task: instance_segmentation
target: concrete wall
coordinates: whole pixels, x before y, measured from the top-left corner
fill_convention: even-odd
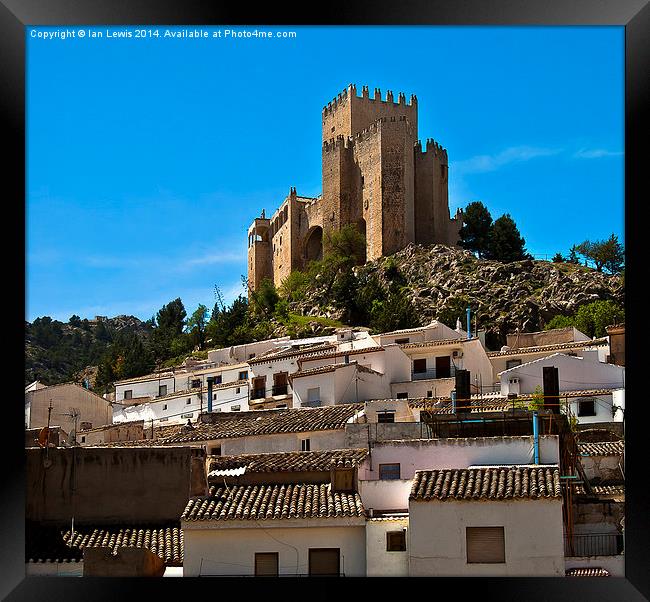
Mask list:
[[[98,577],[162,577],[165,571],[164,561],[157,555],[145,548],[122,547],[117,549],[114,553],[112,548],[104,547],[86,547],[83,552],[83,576]]]
[[[623,476],[619,467],[623,465],[622,455],[610,456],[588,456],[582,455],[581,462],[586,476],[590,481],[594,479],[617,481],[623,480]]]
[[[420,439],[427,436],[427,426],[420,422],[400,422],[398,423],[347,423],[345,426],[345,432],[344,447],[349,448],[361,448],[368,447],[368,441],[387,441],[399,439]]]
[[[145,397],[154,398],[159,396],[159,386],[167,385],[167,392],[172,394],[175,390],[175,377],[169,373],[169,375],[160,377],[154,376],[150,379],[132,382],[120,383],[115,383],[115,401],[124,401],[125,391],[132,391],[132,398]]]
[[[146,438],[144,431],[144,424],[142,420],[137,422],[130,422],[123,424],[117,424],[106,427],[107,428],[94,429],[86,431],[80,431],[77,436],[77,442],[81,445],[95,445],[112,442],[141,440]]]
[[[367,577],[404,577],[408,576],[408,549],[404,551],[387,551],[387,533],[393,531],[401,531],[408,528],[409,519],[405,518],[375,519],[369,519],[366,523],[366,549]]]
[[[47,562],[43,563],[37,562],[31,562],[25,563],[25,573],[27,577],[79,577],[83,576],[83,561],[76,562]]]
[[[72,410],[79,410],[79,415],[76,422],[76,428],[79,429],[82,422],[90,422],[95,427],[112,423],[112,411],[111,404],[101,397],[90,391],[75,384],[70,384],[57,385],[32,391],[25,394],[26,415],[29,406],[29,417],[26,421],[27,428],[41,428],[48,425],[48,410],[51,399],[52,405],[50,424],[59,426],[68,433],[75,428],[75,419],[71,416]]]
[[[409,576],[564,576],[565,570],[562,514],[562,500],[477,501],[411,501],[409,508]],[[466,527],[479,527],[484,526],[503,526],[505,534],[505,564],[467,564],[466,537]]]
[[[390,463],[399,463],[401,479],[412,479],[416,470],[437,470],[445,468],[467,468],[473,465],[511,465],[532,463],[534,459],[533,436],[513,436],[511,437],[492,437],[429,439],[377,442],[372,445],[372,469],[360,470],[359,479],[364,480],[372,480],[379,479],[379,464]],[[539,437],[540,457],[540,464],[559,464],[559,450],[558,435],[547,435]]]
[[[455,378],[443,378],[439,379],[427,379],[393,383],[391,385],[391,397],[396,398],[399,393],[407,393],[408,399],[432,397],[449,397],[453,389],[455,389]]]
[[[284,342],[288,341],[290,337],[287,336],[263,341],[259,341],[246,344],[208,351],[208,361],[218,364],[225,364],[247,362],[251,354],[260,355],[280,345]]]
[[[124,522],[149,522],[177,520],[184,510],[192,487],[192,457],[199,455],[200,461],[194,470],[203,470],[203,452],[188,447],[106,448],[51,448],[47,450],[35,448],[26,449],[26,520],[69,522],[73,516],[79,523],[100,521],[106,524]]]
[[[310,519],[290,520],[240,521],[224,521],[207,525],[182,521],[184,540],[183,576],[216,575],[254,575],[255,553],[266,552],[277,552],[279,556],[279,574],[284,575],[309,574],[309,548],[340,548],[341,570],[347,576],[366,576],[366,552],[365,519]]]
[[[208,451],[213,447],[220,445],[222,450],[221,455],[229,455],[278,452],[301,451],[301,440],[310,438],[310,447],[311,451],[338,449],[345,448],[346,439],[344,429],[339,430],[331,430],[291,433],[283,433],[214,440],[206,442]]]
[[[377,511],[404,511],[408,509],[408,500],[412,484],[412,477],[411,479],[387,480],[359,480],[358,487],[359,494],[366,509],[371,508]]]

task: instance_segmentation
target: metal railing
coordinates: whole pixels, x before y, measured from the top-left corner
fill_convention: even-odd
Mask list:
[[[412,380],[423,380],[427,379],[448,378],[453,378],[455,375],[455,367],[451,366],[448,370],[438,371],[434,369],[430,369],[425,371],[417,371],[419,372],[412,371]],[[443,374],[436,375],[441,372]]]
[[[288,392],[288,386],[289,385],[286,384],[282,385],[274,385],[272,388],[272,395],[275,396],[286,395]]]
[[[261,399],[265,398],[266,394],[266,390],[263,388],[259,389],[252,389],[251,392],[250,399],[252,400],[257,399]]]
[[[565,536],[565,556],[575,557],[610,556],[622,554],[623,550],[623,535],[619,533],[596,533],[594,534],[575,534],[570,537]]]

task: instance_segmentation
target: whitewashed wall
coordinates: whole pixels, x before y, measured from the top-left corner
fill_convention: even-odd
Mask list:
[[[366,576],[366,552],[365,519],[305,519],[250,521],[230,521],[212,522],[212,529],[203,524],[182,521],[184,540],[183,576],[216,575],[254,575],[255,553],[266,552],[277,552],[279,556],[279,574],[284,575],[309,574],[309,548],[340,548],[340,571],[347,576]]]
[[[387,532],[408,530],[408,517],[403,518],[377,519],[369,519],[366,524],[366,548],[367,576],[392,577],[408,577],[408,549],[404,551],[387,551]]]
[[[478,501],[410,501],[408,540],[410,576],[564,576],[565,570],[562,512],[562,500]],[[505,534],[505,564],[467,564],[466,545],[466,527],[480,527],[485,526],[503,526]]]

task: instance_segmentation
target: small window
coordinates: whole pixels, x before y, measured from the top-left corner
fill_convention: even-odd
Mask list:
[[[596,416],[595,405],[595,399],[585,399],[578,402],[578,416]]]
[[[157,419],[161,422],[168,421],[168,417],[164,417]]]
[[[133,390],[125,390],[124,393],[124,399],[132,399]]]
[[[239,394],[240,392],[240,387],[237,387],[236,390],[236,394]]]
[[[222,375],[217,375],[214,380],[214,384],[221,384],[222,382]]]
[[[312,388],[308,389],[307,393],[308,397],[308,401],[311,402],[319,401],[320,399],[320,387],[314,387],[316,388]]]
[[[162,396],[167,395],[167,385],[160,385],[159,388],[159,396]]]
[[[163,411],[167,410],[168,409],[168,405],[166,404],[164,404],[163,407]]]
[[[410,338],[401,338],[399,339],[395,339],[395,343],[398,344],[407,344],[410,342]]]
[[[308,438],[301,440],[301,451],[310,451],[310,439]]]
[[[186,403],[186,405],[190,405],[191,403],[191,398],[187,398]]]
[[[379,464],[379,478],[382,480],[400,480],[400,463],[394,464]]]
[[[239,374],[239,380],[247,380],[248,378],[248,371],[240,371]]]
[[[234,405],[230,407],[231,411],[239,411],[241,410],[241,406],[239,405]]]
[[[395,421],[395,416],[394,412],[379,412],[377,413],[378,423],[394,423]]]
[[[186,414],[181,414],[181,418],[193,418],[193,413],[184,413]]]
[[[201,386],[201,381],[200,379],[196,379],[191,381],[191,388],[200,388]]]
[[[427,396],[428,398],[432,398],[433,397],[432,390],[427,390]]]
[[[467,563],[505,563],[505,548],[504,527],[466,527]]]
[[[400,531],[386,532],[386,545],[387,543],[386,551],[406,551],[406,533],[404,529]]]
[[[255,553],[255,576],[278,576],[279,572],[279,555],[276,551],[271,553]]]
[[[397,399],[408,399],[408,392],[398,392],[396,396]]]
[[[215,447],[211,447],[209,451],[209,455],[220,456],[221,456],[221,446],[213,446]]]
[[[217,400],[217,394],[215,393],[213,393],[213,401]]]
[[[511,360],[507,360],[506,363],[506,369],[509,369],[518,366],[522,364],[522,360],[520,359],[513,359]]]
[[[84,437],[83,435],[81,438],[81,443],[85,443],[86,439],[85,435]]]

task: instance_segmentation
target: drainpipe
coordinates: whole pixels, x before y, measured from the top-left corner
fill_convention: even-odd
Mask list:
[[[535,410],[532,417],[533,421],[533,428],[534,450],[534,464],[539,464],[539,443],[538,420],[538,414]]]
[[[455,389],[451,391],[450,396],[451,397],[452,413],[456,413],[456,391]]]
[[[471,326],[470,315],[471,311],[469,305],[466,310],[467,320],[467,339],[471,339]]]
[[[210,376],[211,377],[207,377],[207,392],[208,398],[207,403],[208,413],[212,412],[212,401],[213,395],[212,390],[214,379],[214,377]]]

